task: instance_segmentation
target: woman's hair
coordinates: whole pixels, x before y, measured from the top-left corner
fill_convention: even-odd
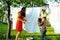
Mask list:
[[[26,8],[27,7],[22,7],[21,11],[22,10],[25,10]]]
[[[25,16],[26,6],[25,8],[24,6],[21,10],[22,14],[22,16],[26,17]]]

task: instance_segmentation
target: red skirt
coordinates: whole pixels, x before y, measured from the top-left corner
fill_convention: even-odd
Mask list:
[[[22,31],[22,25],[23,25],[21,21],[17,21],[16,26],[16,31]]]

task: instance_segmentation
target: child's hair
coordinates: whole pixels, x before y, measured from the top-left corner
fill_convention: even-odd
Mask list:
[[[42,17],[45,19],[46,21],[46,17]]]
[[[40,18],[38,18],[38,22],[41,22],[43,20]]]

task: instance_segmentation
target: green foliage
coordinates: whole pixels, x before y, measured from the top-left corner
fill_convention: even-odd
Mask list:
[[[47,32],[46,36],[47,34],[47,39],[50,40],[60,40],[60,35],[59,37],[60,34],[54,34],[53,28],[51,27],[47,27]],[[21,39],[27,40],[26,39],[26,37],[32,37],[36,40],[40,40],[41,38],[41,33],[33,33],[31,34],[27,32],[24,30],[22,32]],[[0,40],[6,40],[6,38],[8,26],[9,25],[5,24],[0,23]],[[14,40],[17,33],[15,30],[11,30],[11,40]],[[41,30],[41,27],[40,28]],[[56,36],[55,37],[55,35],[56,35]]]
[[[10,0],[11,5],[15,7],[16,7],[21,6],[21,3],[23,7],[24,6],[30,7],[30,6],[33,7],[36,5],[37,7],[42,5],[45,4],[45,0],[27,0],[29,1],[25,0]],[[1,0],[2,2],[6,2],[6,0]],[[17,6],[17,5],[18,5],[19,6]],[[28,6],[28,5],[29,5],[29,6]]]
[[[0,8],[0,21],[2,21],[6,10],[7,10],[7,6],[5,2],[3,1],[4,2],[0,2],[1,3]]]
[[[10,0],[10,6],[17,7],[23,6],[30,7],[38,7],[43,5],[44,3],[45,5],[44,0],[27,0],[29,1],[25,0]],[[2,17],[4,16],[5,12],[3,11],[7,11],[8,7],[7,8],[7,3],[6,2],[8,1],[4,0],[0,0],[0,3],[2,3],[0,6],[0,18],[4,19]]]

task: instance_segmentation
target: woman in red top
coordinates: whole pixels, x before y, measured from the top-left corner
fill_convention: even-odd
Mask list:
[[[24,7],[21,9],[22,10],[18,12],[17,20],[16,27],[16,31],[18,32],[16,36],[16,40],[18,40],[19,35],[21,35],[22,27],[24,25],[22,24],[26,22],[24,18],[25,17],[26,7]]]

